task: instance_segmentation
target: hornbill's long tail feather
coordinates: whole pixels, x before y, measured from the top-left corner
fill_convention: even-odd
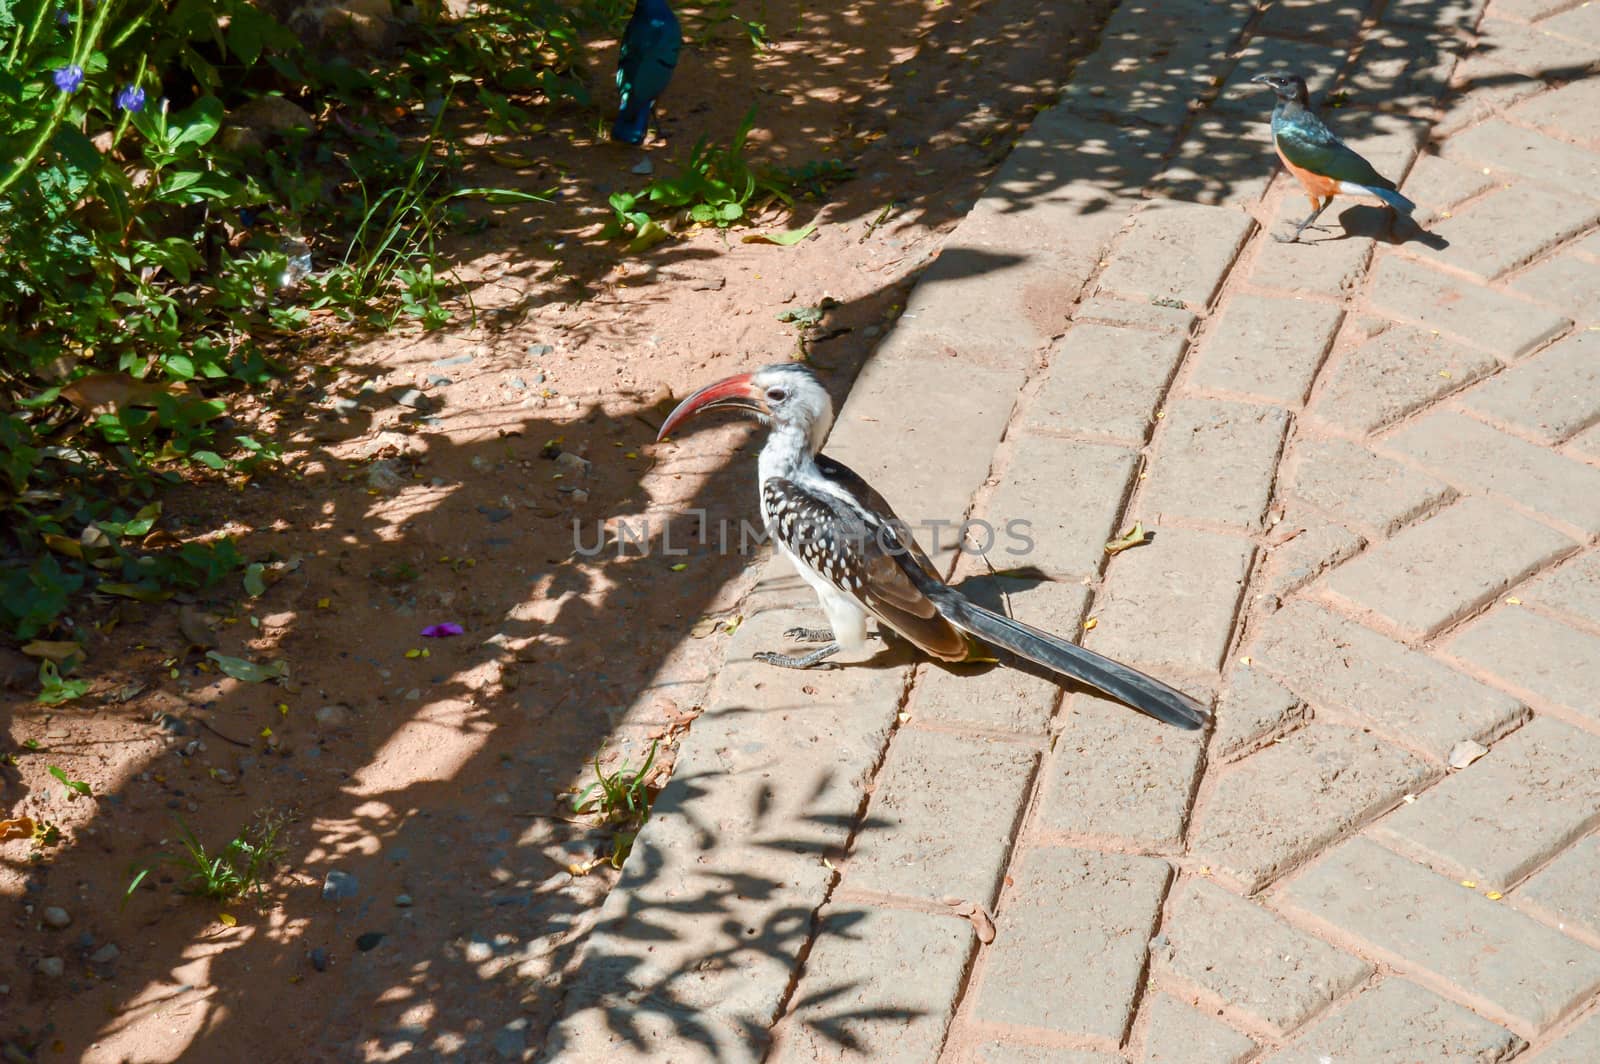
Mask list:
[[[1197,702],[1161,681],[1052,635],[974,604],[956,591],[947,588],[933,599],[940,613],[953,624],[982,641],[1096,689],[1165,723],[1189,730],[1201,728],[1210,715]]]

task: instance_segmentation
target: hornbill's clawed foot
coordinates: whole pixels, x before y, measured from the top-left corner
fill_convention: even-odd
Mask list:
[[[814,667],[840,650],[839,643],[830,642],[826,645],[803,655],[787,655],[770,651],[759,652],[753,655],[753,659],[775,666],[794,669],[806,669]],[[827,668],[833,667],[831,663],[823,666]]]
[[[786,630],[783,634],[785,638],[795,642],[812,643],[829,643],[835,639],[831,628],[810,628],[798,626]]]

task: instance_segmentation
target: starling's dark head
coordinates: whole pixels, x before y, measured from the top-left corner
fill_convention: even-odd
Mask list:
[[[716,408],[731,408],[749,413],[776,426],[799,428],[811,443],[813,452],[820,446],[833,422],[832,404],[828,393],[810,370],[799,363],[769,365],[750,373],[737,375],[704,387],[687,398],[674,409],[660,429],[658,439],[666,437],[686,421],[704,411]]]
[[[1306,105],[1309,99],[1307,85],[1302,77],[1294,74],[1264,73],[1251,78],[1252,82],[1270,87],[1278,98],[1286,102],[1294,101]]]

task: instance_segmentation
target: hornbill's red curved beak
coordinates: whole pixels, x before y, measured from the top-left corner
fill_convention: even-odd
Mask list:
[[[747,373],[734,376],[702,388],[683,400],[670,414],[658,432],[658,442],[670,435],[682,424],[703,411],[720,407],[731,407],[764,415],[770,413],[764,394],[752,382],[753,374]]]

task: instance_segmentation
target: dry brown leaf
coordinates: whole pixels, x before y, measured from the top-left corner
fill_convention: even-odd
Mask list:
[[[74,641],[56,641],[34,640],[21,647],[21,652],[28,656],[43,658],[59,664],[74,656],[82,655],[83,651],[82,645]]]
[[[125,373],[107,372],[85,376],[63,387],[59,394],[85,413],[96,415],[115,411],[122,406],[154,406],[162,395],[182,396],[186,391],[178,385],[141,381]]]
[[[0,842],[8,841],[21,838],[32,838],[36,832],[35,823],[31,817],[21,817],[15,819],[0,821]]]

